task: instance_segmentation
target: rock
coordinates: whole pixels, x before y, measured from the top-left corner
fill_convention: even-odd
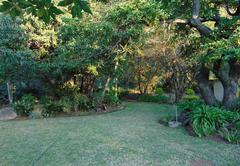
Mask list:
[[[0,110],[0,120],[8,120],[13,119],[17,117],[17,114],[10,108],[4,108]]]
[[[171,127],[177,127],[182,125],[182,123],[181,122],[171,121],[173,122],[168,122],[168,126]]]

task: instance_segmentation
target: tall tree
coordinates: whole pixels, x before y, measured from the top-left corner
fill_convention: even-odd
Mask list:
[[[229,108],[231,109],[236,107],[238,98],[238,80],[240,76],[239,51],[239,29],[240,21],[239,23],[240,11],[240,1],[231,0],[227,1],[221,0],[217,1],[209,0],[204,1],[198,0],[186,1],[176,1],[169,3],[168,8],[173,8],[169,18],[163,22],[168,23],[176,23],[188,25],[189,28],[195,28],[200,35],[198,38],[201,38],[202,42],[202,49],[205,49],[205,53],[200,56],[200,61],[202,66],[197,76],[198,84],[204,98],[205,102],[209,105],[214,105],[217,101],[213,95],[213,91],[209,83],[209,71],[211,70],[222,83],[224,88],[223,104],[225,108]],[[208,26],[212,24],[206,24],[211,21],[215,22],[214,27]],[[224,13],[219,13],[223,8],[227,14],[224,18]],[[191,16],[186,13],[191,11]]]

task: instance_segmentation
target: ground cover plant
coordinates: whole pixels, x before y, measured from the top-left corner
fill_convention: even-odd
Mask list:
[[[75,117],[47,119],[36,119],[21,121],[0,121],[0,142],[1,146],[0,155],[0,164],[3,165],[95,165],[190,165],[194,164],[211,165],[240,165],[239,153],[240,147],[236,145],[226,144],[192,137],[188,135],[183,127],[171,128],[158,124],[158,120],[170,114],[175,115],[175,110],[156,103],[137,102],[127,103],[127,109],[113,113],[95,116]]]
[[[206,105],[203,101],[197,100],[193,100],[195,101],[185,101],[178,103],[178,109],[180,113],[180,118],[183,123],[184,127],[190,125],[193,129],[197,136],[201,137],[205,136],[207,137],[213,134],[213,133],[219,135],[227,140],[232,143],[239,143],[240,137],[239,133],[240,129],[240,117],[239,110],[228,110],[221,106],[220,102],[219,105],[213,106]]]

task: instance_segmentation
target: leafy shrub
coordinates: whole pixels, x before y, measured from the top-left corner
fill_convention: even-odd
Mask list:
[[[185,93],[185,94],[190,95],[194,95],[195,93],[196,92],[192,89],[188,89]]]
[[[43,116],[42,117],[42,112],[31,112],[29,116],[29,118],[34,119],[42,118]]]
[[[50,103],[46,103],[43,107],[44,109],[42,113],[43,116],[48,117],[53,115],[57,115],[56,114],[64,111],[65,105],[63,104],[59,101],[56,102],[50,101]]]
[[[117,92],[117,96],[121,99],[123,97],[128,95],[128,92],[126,88],[122,87],[118,87]]]
[[[34,97],[31,93],[29,94],[25,95],[20,99],[22,100],[17,101],[12,104],[17,115],[20,116],[29,116],[33,110],[34,108]]]
[[[195,100],[199,100],[199,97],[197,96],[186,96],[182,98],[185,100],[191,101]]]
[[[74,93],[73,95],[69,96],[65,96],[61,98],[61,100],[66,106],[68,110],[68,111],[72,111],[74,110],[75,112],[79,110],[83,109],[87,107],[87,97],[79,93]]]
[[[32,102],[34,105],[34,95],[33,97],[32,93],[28,94],[27,94],[21,97],[23,98],[20,99],[25,100],[29,102]]]
[[[191,101],[186,101],[180,102],[177,104],[178,108],[178,110],[181,112],[185,112],[183,111],[189,112],[195,110],[197,108],[202,108],[205,104],[206,103],[202,100],[195,100]]]
[[[155,91],[155,93],[159,95],[163,95],[164,93],[163,89],[161,88],[157,88]]]
[[[220,127],[224,127],[224,124],[227,123],[233,122],[236,117],[239,115],[235,112],[232,112],[224,109],[224,108],[211,107],[207,105],[206,106],[202,106],[202,108],[198,107],[193,110],[190,114],[191,120],[192,125],[196,134],[200,137],[201,137],[204,135],[209,136],[216,128],[216,130],[220,128]]]
[[[170,99],[164,95],[150,96],[152,95],[143,95],[139,97],[138,100],[140,101],[151,102],[155,102],[164,103],[168,101]]]
[[[166,103],[169,99],[167,96],[163,95],[159,95],[158,98],[159,101],[157,102],[162,103]]]
[[[224,138],[228,140],[230,142],[235,144],[239,144],[240,142],[240,132],[239,134],[238,130],[233,130],[229,131],[226,129],[225,128],[226,132],[222,131],[218,131],[219,135]]]
[[[169,116],[164,118],[161,120],[165,123],[167,123],[173,121],[175,117],[173,116]]]
[[[159,100],[158,96],[144,95],[140,96],[138,99],[139,101],[150,102],[158,102]]]
[[[95,105],[100,106],[98,105],[102,105],[103,101],[102,92],[96,92],[98,93],[94,93],[91,98],[93,98],[91,99],[95,101]]]
[[[90,100],[86,102],[86,108],[88,109],[96,107],[95,106],[95,101],[94,100]]]
[[[110,105],[116,105],[120,103],[118,102],[120,102],[118,97],[116,96],[114,91],[109,91],[109,92],[105,94],[105,97],[104,95],[107,104]]]

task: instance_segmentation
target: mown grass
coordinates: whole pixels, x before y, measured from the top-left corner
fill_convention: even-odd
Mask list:
[[[0,121],[0,165],[52,165],[79,165],[83,166],[88,165],[132,165],[191,165],[189,161],[208,160],[214,165],[240,165],[240,146],[221,143],[217,143],[213,141],[196,138],[187,135],[183,127],[171,128],[158,124],[157,121],[162,118],[175,113],[173,108],[154,103],[134,102],[136,103],[127,103],[127,108],[121,111],[108,114],[92,116],[78,117],[55,118],[19,121]]]

